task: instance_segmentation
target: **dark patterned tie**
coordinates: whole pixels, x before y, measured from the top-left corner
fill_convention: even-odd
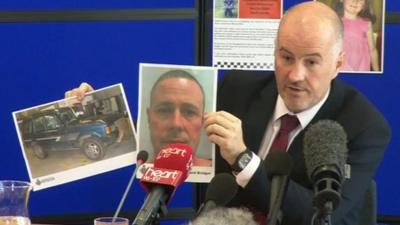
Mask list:
[[[288,145],[288,139],[290,132],[294,130],[299,124],[297,117],[293,115],[285,114],[280,118],[281,124],[280,128],[271,146],[270,151],[270,152],[275,151],[286,151],[286,149]],[[254,218],[259,225],[266,225],[267,223],[267,218],[265,213],[259,211],[252,207],[249,207],[250,211],[254,214]]]
[[[281,125],[279,130],[271,146],[270,151],[286,151],[288,145],[289,139],[289,134],[299,125],[299,121],[297,117],[294,115],[284,114],[280,119],[281,121]]]

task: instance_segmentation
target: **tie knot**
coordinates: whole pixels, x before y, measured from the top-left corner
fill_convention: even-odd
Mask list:
[[[299,124],[299,121],[296,116],[287,114],[286,114],[280,118],[281,123],[280,128],[271,146],[271,151],[285,151],[287,148],[289,141],[289,133],[293,131]]]
[[[297,117],[298,116],[286,114],[281,117],[281,125],[280,129],[282,132],[289,133],[295,129],[299,124],[299,121]]]

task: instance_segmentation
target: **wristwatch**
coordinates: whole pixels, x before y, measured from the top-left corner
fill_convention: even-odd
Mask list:
[[[253,155],[251,151],[246,149],[244,152],[240,153],[236,159],[235,163],[231,166],[233,172],[238,173],[242,171],[249,163],[251,160]]]

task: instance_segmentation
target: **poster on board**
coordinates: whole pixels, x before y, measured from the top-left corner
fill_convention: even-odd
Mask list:
[[[274,70],[274,44],[277,33],[279,23],[282,16],[282,10],[283,4],[282,0],[214,0],[213,23],[213,45],[212,66],[222,69],[262,70]]]

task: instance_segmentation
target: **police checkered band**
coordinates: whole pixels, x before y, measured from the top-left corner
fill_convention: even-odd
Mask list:
[[[234,62],[220,61],[216,61],[218,62],[214,63],[214,67],[220,68],[223,69],[255,69],[268,70],[272,70],[274,66],[274,64],[273,63],[269,63],[251,62]]]

